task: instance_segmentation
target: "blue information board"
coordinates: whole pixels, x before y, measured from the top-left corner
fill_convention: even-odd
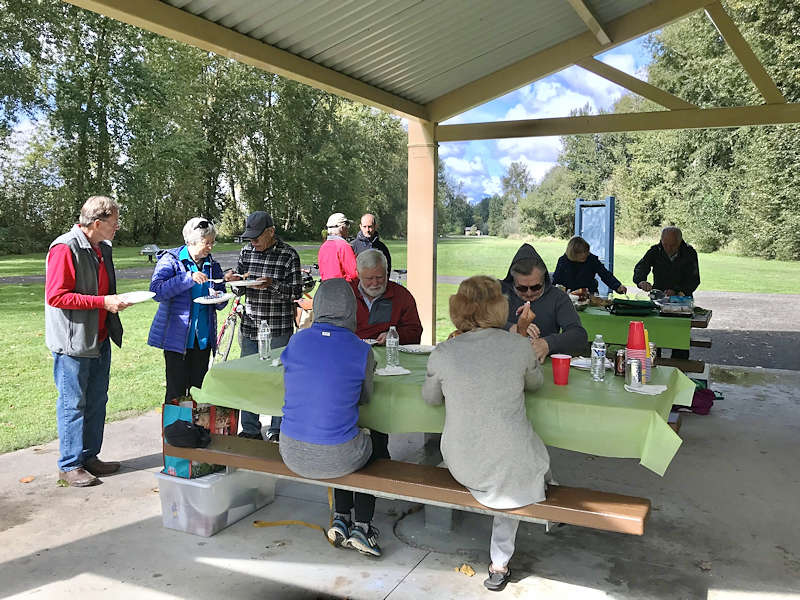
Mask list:
[[[575,199],[575,234],[585,239],[590,245],[590,252],[597,255],[599,259],[609,271],[613,272],[615,199],[612,195],[602,200],[589,201],[579,198]],[[599,294],[605,296],[609,291],[608,287],[598,278],[599,286],[598,290]]]

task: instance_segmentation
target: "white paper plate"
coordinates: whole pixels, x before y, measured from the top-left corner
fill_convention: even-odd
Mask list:
[[[134,304],[143,302],[152,299],[155,295],[155,293],[150,291],[133,291],[120,294],[119,293],[119,297],[125,302],[130,304]]]
[[[591,370],[591,359],[586,357],[573,357],[570,362],[570,366],[576,368],[583,370]],[[614,367],[613,363],[610,359],[606,358],[605,367],[607,369],[613,369]]]
[[[195,298],[193,302],[200,304],[217,304],[228,301],[229,299],[233,298],[233,294],[229,292],[223,294],[219,296],[206,296]]]
[[[399,348],[401,352],[417,354],[430,354],[436,347],[432,345],[414,344],[407,344],[405,345],[400,345]]]
[[[378,343],[378,339],[368,338],[366,339],[362,339],[362,341],[370,345],[374,345]]]
[[[233,288],[240,287],[249,287],[261,285],[265,282],[252,279],[247,280],[231,281],[225,282]]]

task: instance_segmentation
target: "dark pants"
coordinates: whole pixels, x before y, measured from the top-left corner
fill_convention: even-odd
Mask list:
[[[166,391],[165,398],[168,402],[176,398],[188,396],[190,387],[201,388],[209,364],[211,347],[202,350],[196,347],[191,349],[187,349],[185,354],[164,350],[166,373]]]
[[[334,512],[348,514],[354,509],[354,522],[370,523],[374,515],[376,496],[347,490],[334,489]],[[367,465],[376,459],[385,458],[390,458],[388,450],[388,434],[371,430],[372,453]]]

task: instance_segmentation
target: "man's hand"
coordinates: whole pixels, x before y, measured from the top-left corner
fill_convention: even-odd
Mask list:
[[[376,345],[385,345],[385,343],[388,332],[381,332],[376,339]]]
[[[621,285],[620,286],[616,291],[620,294],[626,294],[627,292],[627,288],[625,287],[627,286]]]
[[[255,280],[261,282],[259,285],[252,286],[253,289],[259,289],[259,290],[268,288],[273,283],[273,279],[269,277],[265,277]]]
[[[229,270],[224,273],[224,281],[228,282],[229,281],[239,281],[243,279],[243,276],[237,273],[232,270]]]
[[[117,313],[132,305],[124,301],[117,295],[107,295],[103,297],[104,309],[108,311],[113,313]]]
[[[199,272],[194,272],[191,274],[191,278],[198,284],[202,284],[208,281],[209,278],[203,273],[198,271]]]
[[[649,292],[652,290],[652,286],[649,282],[645,281],[643,281],[638,284],[638,287],[644,291]]]
[[[541,338],[532,339],[532,347],[540,363],[544,362],[549,353],[549,345],[545,339]]]

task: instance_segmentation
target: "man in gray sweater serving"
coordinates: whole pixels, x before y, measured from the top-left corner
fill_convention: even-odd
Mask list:
[[[549,273],[542,259],[532,246],[526,243],[519,248],[513,259],[506,276],[501,282],[503,292],[508,298],[509,311],[506,329],[516,333],[518,319],[528,303],[535,316],[525,332],[518,332],[531,338],[533,349],[541,363],[548,355],[560,353],[576,356],[583,352],[587,344],[587,334],[571,301],[566,293],[552,286]]]

